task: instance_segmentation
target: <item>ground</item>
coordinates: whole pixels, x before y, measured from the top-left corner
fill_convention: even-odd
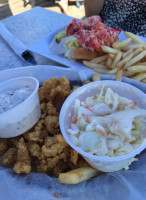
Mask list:
[[[61,13],[62,13],[62,11],[58,5],[58,2],[60,1],[54,0],[0,0],[0,20],[6,18],[10,16],[15,15],[30,9],[35,6],[38,6],[55,11]],[[83,1],[80,2],[82,3],[78,6],[76,2],[77,1],[70,0],[69,3],[68,10],[70,14],[70,16],[78,18],[82,18],[86,15],[85,14],[84,8]],[[35,1],[35,5],[34,4]]]

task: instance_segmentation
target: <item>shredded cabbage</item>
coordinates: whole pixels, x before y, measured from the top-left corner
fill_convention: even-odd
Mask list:
[[[113,92],[111,88],[107,88],[104,92],[105,83],[101,89],[100,94],[95,97],[87,97],[83,103],[78,99],[75,100],[74,109],[74,117],[75,123],[71,125],[70,129],[67,130],[70,136],[71,141],[80,148],[84,151],[94,155],[103,156],[107,156],[112,157],[124,155],[129,153],[133,151],[138,148],[144,139],[141,133],[145,128],[146,110],[138,108],[133,101],[121,96],[114,92]]]

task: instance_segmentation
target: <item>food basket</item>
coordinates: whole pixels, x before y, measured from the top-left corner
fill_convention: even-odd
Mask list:
[[[87,181],[81,183],[76,185],[65,185],[60,183],[57,178],[52,178],[48,176],[48,174],[35,173],[31,172],[30,174],[26,175],[18,175],[14,173],[12,169],[0,167],[0,177],[1,199],[5,200],[10,199],[21,200],[19,199],[27,200],[29,199],[34,200],[49,199],[56,200],[56,194],[58,194],[59,199],[70,200],[74,199],[79,200],[85,199],[90,200],[101,199],[107,200],[110,199],[114,200],[119,199],[117,200],[127,199],[132,200],[137,199],[142,200],[144,197],[143,191],[145,190],[146,174],[146,151],[144,150],[138,157],[139,162],[133,162],[131,165],[129,170],[125,171],[123,170],[111,173],[105,173],[97,177]],[[7,70],[0,71],[0,82],[13,78],[21,76],[31,76],[38,79],[41,85],[44,80],[47,80],[53,77],[59,78],[63,76],[67,77],[69,80],[74,81],[81,83],[88,79],[91,79],[92,75],[77,72],[72,69],[41,65],[39,66],[32,66]],[[139,82],[128,78],[124,78],[124,82],[132,84],[140,89],[144,92],[146,92],[145,84]],[[105,80],[112,79],[116,78],[113,76],[105,75],[101,75],[101,79]]]

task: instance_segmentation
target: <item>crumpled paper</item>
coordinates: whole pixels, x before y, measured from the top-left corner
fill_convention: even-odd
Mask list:
[[[121,200],[125,199],[130,200],[144,200],[146,195],[146,149],[138,156],[139,162],[136,161],[131,164],[130,169],[126,171],[122,170],[116,172],[104,174],[92,179],[82,183],[75,185],[67,185],[59,183],[58,179],[49,177],[47,174],[33,173],[26,175],[18,175],[13,172],[12,169],[8,169],[0,167],[0,196],[2,200],[22,200],[20,199],[27,200],[54,200],[58,199],[54,195],[56,194],[61,195],[59,199],[68,200],[73,200],[71,199],[80,200],[96,200],[94,199],[103,200],[110,200],[108,199],[117,200]]]

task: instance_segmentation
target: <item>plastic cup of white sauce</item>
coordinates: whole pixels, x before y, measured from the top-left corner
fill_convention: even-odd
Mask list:
[[[71,142],[69,135],[67,131],[71,126],[71,122],[73,121],[74,111],[74,103],[75,99],[78,99],[84,102],[87,97],[96,96],[100,93],[101,87],[105,82],[106,84],[105,88],[110,88],[116,93],[122,96],[137,102],[137,105],[139,108],[146,109],[146,95],[142,91],[135,87],[129,84],[123,82],[108,80],[104,80],[106,81],[99,81],[90,83],[83,86],[79,88],[69,95],[69,96],[64,103],[61,110],[59,119],[61,131],[67,143],[75,150],[84,157],[85,160],[94,168],[101,171],[106,172],[110,172],[117,171],[127,166],[132,161],[134,157],[146,148],[146,144],[144,141],[139,148],[132,152],[128,154],[122,156],[112,157],[104,157],[100,156],[92,155],[86,152],[85,152]]]
[[[38,93],[39,84],[38,80],[32,77],[18,77],[20,78],[16,78],[5,81],[0,84],[0,94],[4,93],[8,91],[14,91],[19,90],[23,88],[30,88],[32,92],[30,94],[24,101],[12,108],[0,114],[0,137],[3,138],[8,138],[17,136],[24,133],[34,126],[36,124],[40,117],[41,112],[40,109],[40,105]]]

